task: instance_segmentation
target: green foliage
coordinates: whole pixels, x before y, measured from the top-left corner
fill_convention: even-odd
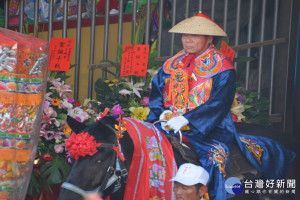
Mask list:
[[[66,159],[62,159],[60,155],[54,154],[53,157],[54,158],[50,161],[45,163],[41,168],[42,177],[45,179],[48,184],[56,184],[64,182],[68,175],[70,170],[70,166],[67,162]]]
[[[27,194],[36,196],[37,195],[41,194],[43,190],[43,180],[39,172],[35,169],[33,169],[30,181],[28,188]]]
[[[266,126],[271,126],[271,123],[269,117],[268,111],[270,103],[269,100],[264,97],[262,97],[258,98],[258,93],[245,90],[246,89],[238,88],[237,91],[238,95],[239,94],[243,96],[245,100],[243,103],[245,110],[242,114],[246,117],[242,120],[249,123],[265,125]]]
[[[102,102],[107,102],[102,106],[113,107],[113,105],[117,103],[124,107],[124,104],[130,100],[129,97],[130,96],[124,96],[119,93],[120,90],[124,89],[123,85],[117,84],[116,84],[112,81],[106,81],[106,82],[101,79],[98,79],[95,83],[95,87],[96,97],[97,101]]]
[[[252,57],[243,56],[239,56],[235,58],[234,58],[233,62],[239,62],[237,63],[252,61],[256,59]]]

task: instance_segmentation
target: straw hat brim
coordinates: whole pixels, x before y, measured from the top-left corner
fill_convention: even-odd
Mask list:
[[[197,16],[193,16],[182,21],[177,24],[172,28],[168,31],[171,33],[193,34],[205,35],[214,36],[227,36],[226,32],[218,25],[214,22],[213,21],[206,18]]]

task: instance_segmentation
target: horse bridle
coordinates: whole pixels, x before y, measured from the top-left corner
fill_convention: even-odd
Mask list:
[[[115,150],[114,149],[111,159],[106,175],[100,186],[93,190],[89,191],[84,190],[77,186],[73,184],[66,182],[63,183],[61,187],[62,188],[69,190],[82,196],[83,197],[85,197],[92,193],[97,193],[102,192],[113,184],[117,181],[117,184],[115,184],[114,189],[112,193],[113,193],[119,190],[121,186],[121,182],[120,184],[122,177],[124,180],[124,182],[126,182],[128,174],[128,172],[122,160],[120,159]],[[114,144],[104,143],[98,148],[108,148],[106,147],[113,148],[118,146]],[[120,175],[116,175],[116,172],[120,171]],[[113,167],[115,162],[116,166],[116,169]]]

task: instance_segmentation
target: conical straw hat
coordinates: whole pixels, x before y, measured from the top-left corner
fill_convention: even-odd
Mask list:
[[[186,19],[180,22],[168,31],[172,33],[192,34],[206,35],[213,36],[227,36],[226,32],[217,24],[211,19],[207,16],[199,12],[197,15]]]

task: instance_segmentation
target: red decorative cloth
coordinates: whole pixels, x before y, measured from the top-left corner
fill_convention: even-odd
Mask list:
[[[100,11],[104,13],[105,12],[105,8],[106,0],[101,0],[96,4],[96,8],[99,12]],[[118,0],[110,0],[110,10],[114,9],[118,10],[119,8],[119,4]]]
[[[189,65],[189,68],[186,70],[189,76],[190,77],[195,66],[195,62],[196,54],[189,54],[183,58],[182,61],[184,63],[184,67],[183,65],[182,69],[186,69]]]
[[[125,190],[124,199],[130,199],[134,200],[139,199],[165,199],[169,200],[174,199],[174,194],[172,190],[172,182],[168,181],[175,175],[177,168],[171,145],[165,136],[157,130],[155,129],[153,125],[129,118],[122,118],[126,123],[124,124],[134,144],[134,151],[127,182]]]

